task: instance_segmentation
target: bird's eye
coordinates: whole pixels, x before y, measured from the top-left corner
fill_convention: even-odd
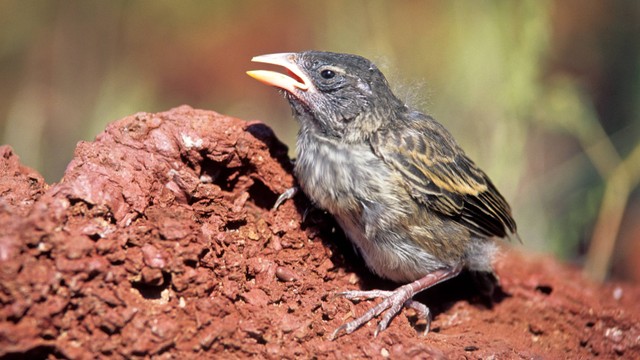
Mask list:
[[[330,79],[334,78],[336,74],[334,71],[327,69],[320,71],[320,73],[321,77],[325,79]]]

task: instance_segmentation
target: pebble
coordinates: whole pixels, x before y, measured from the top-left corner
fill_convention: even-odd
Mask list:
[[[285,282],[289,282],[297,279],[297,277],[295,273],[291,270],[287,268],[280,266],[276,268],[275,276],[281,281]]]

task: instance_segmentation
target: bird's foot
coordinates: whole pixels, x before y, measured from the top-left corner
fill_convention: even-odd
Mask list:
[[[356,319],[340,326],[330,335],[330,340],[336,339],[343,330],[348,335],[364,324],[376,317],[385,312],[376,329],[374,336],[376,336],[387,328],[391,320],[404,306],[412,308],[417,312],[418,316],[425,319],[426,325],[423,335],[427,334],[430,328],[431,318],[431,314],[429,308],[425,305],[412,299],[415,294],[441,282],[454,277],[458,275],[462,269],[461,264],[453,268],[437,270],[411,283],[402,286],[392,291],[375,290],[367,291],[348,291],[337,294],[350,300],[384,298],[381,302]]]
[[[295,186],[290,188],[289,188],[282,193],[277,199],[272,209],[274,212],[283,202],[292,198],[296,195],[299,190],[299,187]]]
[[[424,334],[428,333],[430,327],[431,317],[429,308],[421,303],[411,299],[414,294],[409,287],[405,285],[393,291],[374,290],[368,291],[348,291],[337,294],[338,296],[342,296],[350,300],[367,299],[384,298],[384,300],[361,316],[350,322],[346,323],[339,327],[331,334],[330,339],[333,340],[344,330],[346,334],[350,334],[358,328],[387,310],[378,324],[374,336],[377,336],[380,332],[385,330],[393,317],[405,306],[412,308],[417,312],[419,317],[425,319],[426,323],[426,327]]]

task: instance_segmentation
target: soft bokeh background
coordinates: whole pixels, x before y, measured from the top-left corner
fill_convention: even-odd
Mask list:
[[[246,71],[260,66],[250,63],[251,56],[267,53],[319,49],[360,54],[376,61],[402,98],[430,113],[445,124],[475,161],[486,170],[513,206],[525,247],[551,253],[585,267],[592,276],[640,280],[640,190],[640,2],[620,0],[439,1],[156,1],[2,0],[0,4],[0,143],[12,145],[24,163],[41,171],[49,183],[59,181],[78,140],[92,140],[109,122],[139,111],[163,111],[183,103],[247,119],[261,119],[273,127],[280,138],[293,149],[297,128],[286,102],[274,91],[245,76]]]

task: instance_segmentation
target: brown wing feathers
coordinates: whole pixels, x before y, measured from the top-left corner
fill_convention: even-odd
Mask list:
[[[421,130],[408,126],[404,132],[396,128],[392,131],[379,131],[371,140],[374,151],[386,162],[402,174],[408,190],[415,200],[446,216],[450,217],[464,225],[471,231],[481,236],[493,236],[504,237],[516,232],[516,227],[508,204],[488,178],[455,144],[448,133],[437,133],[445,129],[438,126],[424,126]]]

